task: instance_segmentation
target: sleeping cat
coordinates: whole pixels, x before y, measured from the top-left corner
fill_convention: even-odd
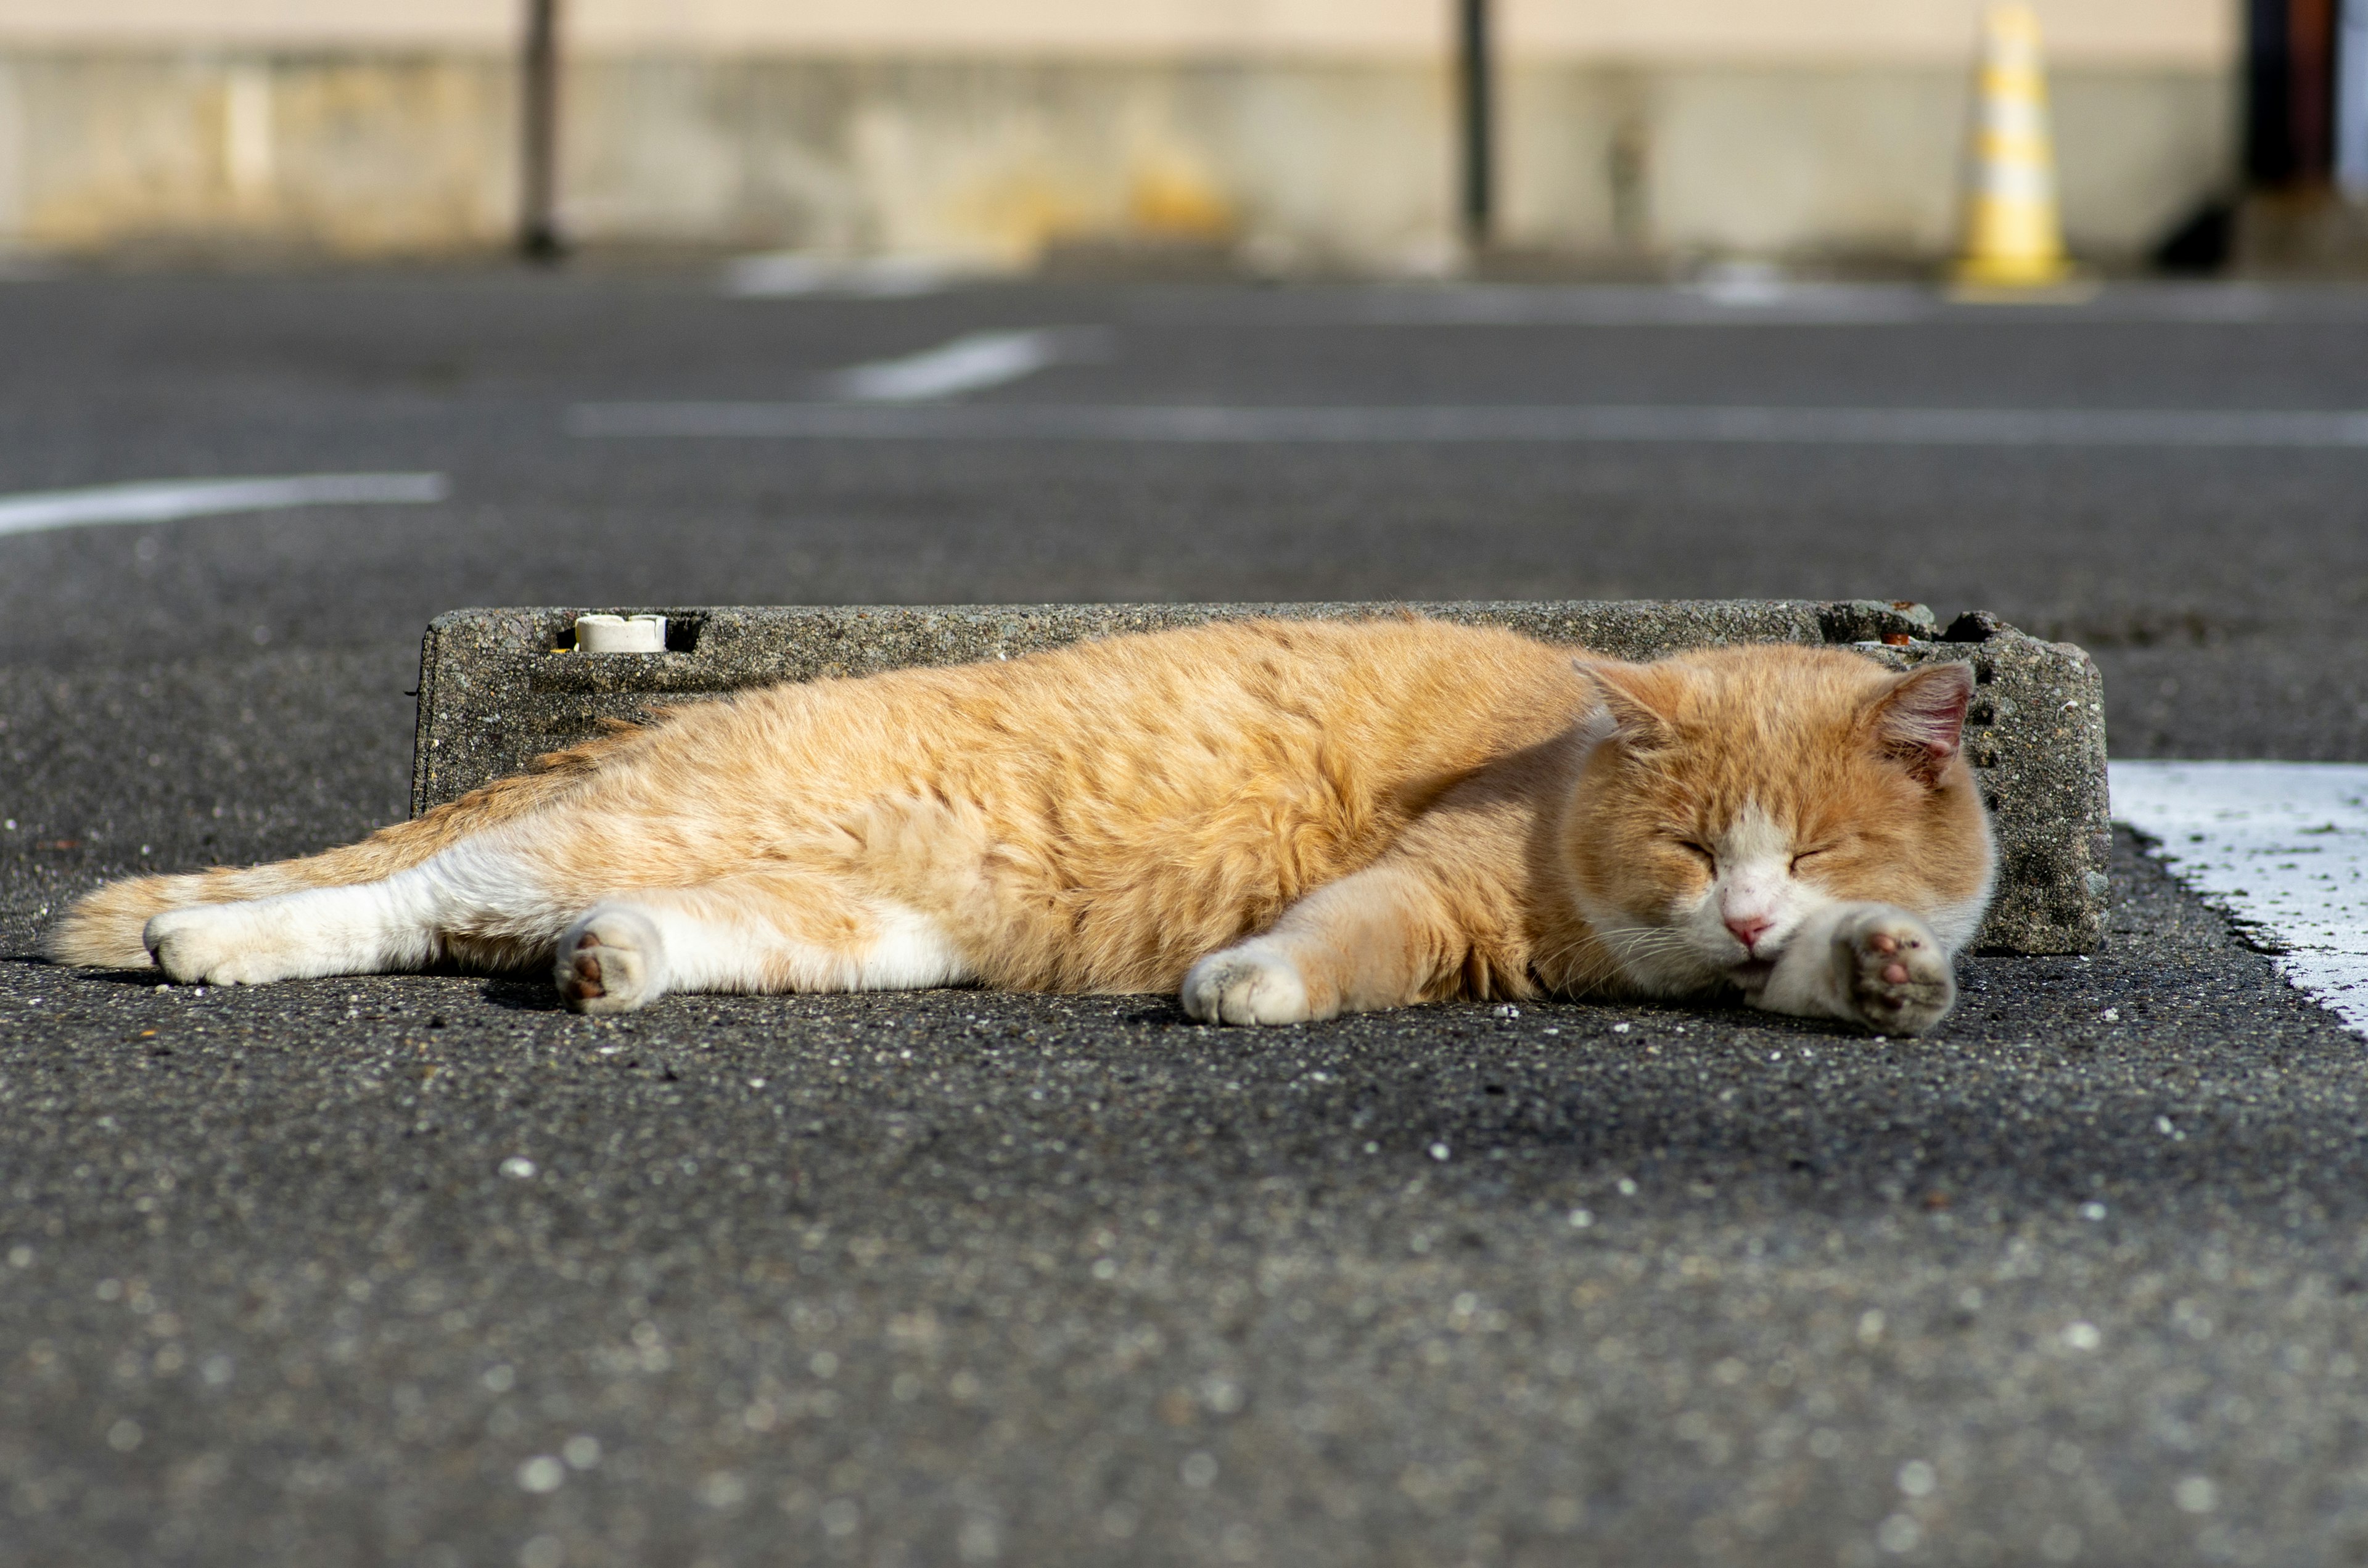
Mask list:
[[[984,984],[1067,993],[1175,990],[1197,1020],[1279,1025],[1446,998],[1736,996],[1766,1009],[1908,1035],[1930,1028],[1954,1002],[1952,960],[1981,924],[1994,869],[1987,821],[1959,749],[1972,675],[1953,662],[1896,675],[1849,651],[1754,645],[1625,665],[1506,633],[1410,619],[1355,623],[1239,622],[1109,640],[1011,661],[780,686],[677,709],[645,727],[620,729],[355,845],[272,866],[117,881],[82,899],[54,927],[48,952],[63,964],[160,968],[174,980],[220,984],[414,969],[444,958],[482,968],[550,964],[567,1005],[591,1014],[635,1009],[669,992],[790,992]]]

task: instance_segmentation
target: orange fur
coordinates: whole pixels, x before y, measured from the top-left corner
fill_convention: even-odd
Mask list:
[[[1643,667],[1599,663],[1510,633],[1410,619],[1359,623],[1241,622],[1092,643],[1020,660],[777,687],[681,709],[642,729],[609,735],[357,845],[276,866],[118,882],[75,904],[49,937],[52,958],[79,965],[143,965],[168,911],[386,881],[467,845],[518,855],[548,898],[464,912],[435,932],[435,950],[486,965],[561,961],[570,942],[599,952],[584,912],[620,899],[689,921],[751,955],[731,988],[774,991],[837,983],[907,915],[939,934],[975,977],[994,986],[1067,992],[1175,989],[1202,959],[1268,930],[1314,931],[1302,967],[1313,1015],[1433,998],[1646,988],[1586,912],[1617,909],[1650,924],[1702,892],[1702,871],[1671,839],[1757,811],[1823,849],[1814,881],[1832,897],[1895,903],[1918,915],[1985,897],[1990,868],[1986,825],[1960,756],[1901,753],[1903,723],[1885,705],[1902,679],[1848,652],[1768,647],[1692,653]]]

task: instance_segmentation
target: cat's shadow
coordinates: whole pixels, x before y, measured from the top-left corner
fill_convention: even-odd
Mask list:
[[[439,964],[404,972],[400,978],[425,977],[481,980],[480,998],[496,1008],[514,1013],[555,1013],[564,1011],[564,1001],[546,977],[527,972],[495,973],[452,964]],[[0,953],[0,964],[22,966],[26,970],[55,970],[79,983],[147,990],[171,985],[156,969],[85,969],[60,967],[38,951]],[[333,975],[329,980],[348,981],[360,977]]]
[[[482,971],[456,971],[475,973],[484,980],[479,995],[489,1005],[507,1012],[550,1014],[566,1011],[564,1000],[547,977],[531,979],[520,974],[483,975]]]
[[[49,968],[75,981],[150,990],[170,983],[154,969],[117,969],[100,970],[82,969],[55,964],[44,955],[34,953],[6,955],[1,961],[22,964],[28,969]]]

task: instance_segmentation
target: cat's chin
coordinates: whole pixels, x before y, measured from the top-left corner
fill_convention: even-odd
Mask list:
[[[1748,995],[1755,995],[1766,986],[1776,966],[1773,960],[1752,960],[1730,966],[1725,971],[1729,982]]]

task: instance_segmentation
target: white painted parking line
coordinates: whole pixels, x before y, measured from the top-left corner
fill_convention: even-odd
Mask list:
[[[736,257],[725,267],[723,292],[735,298],[789,298],[841,296],[884,299],[908,298],[940,291],[953,280],[954,274],[944,265],[925,259],[887,257],[859,261],[828,259],[803,253],[779,252]]]
[[[1256,291],[1213,290],[1137,304],[1154,319],[1264,320],[1279,312],[1292,324],[1423,327],[1523,327],[1954,324],[1978,326],[2018,321],[2066,324],[2252,323],[2271,320],[2356,320],[2368,312],[2368,291],[2322,287],[2273,290],[2248,283],[2116,283],[2062,295],[2020,293],[1973,303],[1925,284],[1823,283],[1732,270],[1680,285],[1543,285],[1481,283],[1406,283],[1268,295]],[[735,257],[723,269],[722,291],[740,299],[900,299],[938,293],[977,277],[940,261],[919,257],[833,258],[793,251]]]
[[[663,437],[803,439],[1123,441],[1189,443],[1274,443],[1511,442],[2112,448],[2368,449],[2368,411],[2065,410],[1606,405],[1269,407],[1231,405],[995,403],[927,407],[865,407],[819,403],[647,402],[579,404],[568,416],[571,433],[586,437]]]
[[[836,398],[859,403],[908,403],[938,400],[1012,382],[1057,364],[1104,357],[1107,336],[1091,329],[1030,329],[973,333],[917,354],[854,366],[836,372],[825,380],[825,390]]]
[[[2352,1030],[2368,1035],[2368,766],[2332,764],[2128,761],[2110,764],[2112,815],[2158,842],[2156,853],[2178,880],[2248,926],[2287,979],[2339,1015]]]
[[[325,505],[437,503],[448,497],[449,484],[440,473],[360,473],[142,482],[0,496],[0,535],[96,525],[159,523],[202,516]]]
[[[1922,285],[1804,283],[1738,272],[1678,287],[1630,285],[1541,286],[1470,284],[1344,290],[1337,313],[1361,324],[1409,326],[1730,326],[1748,324],[1824,326],[1954,324],[1970,326],[2033,320],[2054,324],[2206,324],[2268,320],[2283,301],[2270,291],[2253,285],[2126,285],[2083,292],[2070,300],[2021,297],[1974,304]],[[2343,301],[2297,295],[2298,307],[2341,308]]]
[[[1674,326],[1758,322],[1827,324],[1887,324],[1930,320],[1945,307],[1933,290],[1907,286],[1796,285],[1744,278],[1723,278],[1691,287],[1604,285],[1557,287],[1476,284],[1372,290],[1348,296],[1353,319],[1370,325],[1525,326]]]

